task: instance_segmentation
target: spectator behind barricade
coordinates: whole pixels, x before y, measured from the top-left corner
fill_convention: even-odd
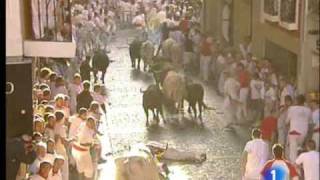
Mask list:
[[[65,162],[62,171],[62,175],[64,180],[68,179],[69,175],[69,171],[68,154],[66,148],[67,147],[69,142],[67,138],[67,128],[64,124],[64,115],[63,111],[59,110],[58,109],[55,113],[56,118],[56,122],[54,130],[55,136],[54,141],[55,139],[56,144],[55,149],[57,153],[63,155],[66,161]]]
[[[45,114],[47,115],[47,122],[46,124],[44,136],[48,138],[50,138],[54,139],[54,133],[55,135],[54,130],[56,121],[55,116],[53,113],[49,113]]]
[[[77,138],[76,142],[73,143],[72,148],[72,155],[75,161],[77,169],[77,172],[86,178],[92,178],[94,173],[93,160],[92,156],[90,152],[90,148],[92,147],[95,140],[95,122],[94,118],[89,117],[86,122],[81,125],[77,134]]]
[[[44,120],[42,118],[38,118],[34,120],[33,129],[33,131],[37,132],[41,132],[39,133],[43,134],[45,129],[44,124]]]
[[[319,152],[316,151],[316,144],[314,140],[309,140],[306,142],[306,146],[307,152],[305,152],[299,155],[295,162],[299,168],[299,166],[302,166],[303,168],[303,179],[306,180],[319,180]]]
[[[94,101],[98,102],[105,114],[106,112],[106,105],[105,107],[106,100],[106,96],[102,95],[102,85],[98,84],[95,84],[94,87],[93,91],[94,90],[91,94],[93,98]]]
[[[93,97],[91,96],[90,89],[90,82],[88,81],[83,81],[83,91],[79,94],[77,96],[77,110],[78,110],[82,107],[89,109],[87,108],[89,108],[92,101],[93,101]]]
[[[51,162],[50,162],[46,160],[44,161],[42,161],[39,166],[39,169],[37,173],[30,177],[30,180],[40,180],[47,179],[50,171],[52,167],[52,166]]]
[[[94,101],[92,101],[90,105],[90,108],[88,110],[88,116],[93,117],[95,117],[93,118],[97,121],[95,123],[97,126],[98,127],[100,123],[100,119],[102,114],[101,114],[100,110],[100,106],[98,102]]]
[[[312,132],[313,130],[312,134],[312,138],[314,141],[316,145],[316,150],[319,151],[319,138],[320,128],[319,123],[320,119],[319,115],[320,117],[319,104],[319,99],[313,99],[311,102],[312,115],[313,125]]]
[[[241,169],[241,175],[243,180],[254,180],[259,179],[260,176],[259,173],[262,169],[265,163],[268,159],[270,155],[269,151],[269,147],[267,143],[264,142],[261,138],[261,131],[258,129],[254,128],[251,133],[252,140],[246,143],[244,150],[242,154]]]
[[[56,79],[55,83],[55,87],[53,91],[52,90],[52,95],[54,98],[57,94],[61,94],[68,95],[68,92],[65,85],[65,82],[62,76],[58,76]]]
[[[34,151],[34,147],[32,143],[32,137],[29,135],[25,134],[20,137],[9,139],[6,142],[6,179],[9,180],[15,179],[21,176],[25,178],[26,172],[23,172],[23,174],[18,174],[19,168],[22,162],[23,163],[28,165],[32,163],[33,163],[36,158],[36,152]]]
[[[53,105],[46,105],[45,108],[44,113],[50,113],[48,112],[53,113],[54,113],[54,111],[55,109]]]
[[[48,83],[50,73],[52,72],[51,69],[50,69],[46,67],[45,67],[41,69],[39,75],[39,82],[42,83]]]
[[[87,119],[87,115],[88,113],[86,108],[80,108],[79,112],[78,113],[73,115],[70,119],[70,123],[69,136],[68,134],[69,139],[75,139],[77,133],[81,124],[85,122]]]
[[[284,146],[287,145],[288,126],[286,125],[286,121],[288,113],[288,110],[290,106],[291,106],[293,102],[291,96],[287,95],[285,98],[285,103],[280,109],[277,126],[278,128],[278,143]]]
[[[67,122],[66,121],[70,116],[70,110],[67,106],[66,108],[65,98],[66,96],[62,94],[57,94],[55,97],[55,110],[61,110],[63,112],[64,116],[63,123]]]
[[[53,166],[48,175],[48,176],[47,180],[62,180],[62,173],[61,173],[63,165],[64,165],[65,161],[64,157],[60,155],[55,155],[55,157],[54,161]]]
[[[39,132],[33,132],[32,140],[36,143],[38,143],[42,141],[43,139],[43,135]]]
[[[48,160],[50,160],[50,162],[54,162],[55,156],[57,155],[55,151],[55,143],[54,139],[50,138],[46,140],[47,150],[47,155],[46,155]]]
[[[41,161],[45,160],[47,149],[46,144],[42,142],[38,142],[36,145],[36,156],[37,156],[33,163],[29,166],[29,170],[30,174],[37,174],[37,173],[39,170]]]
[[[311,110],[307,107],[305,105],[305,98],[303,95],[299,95],[296,100],[297,104],[293,106],[291,106],[288,110],[288,115],[286,121],[286,122],[289,126],[288,145],[289,143],[289,159],[293,162],[295,161],[297,156],[298,150],[302,145],[308,132],[310,126],[312,122],[312,115]]]
[[[92,70],[92,69],[89,63],[90,63],[91,56],[90,58],[90,56],[86,56],[86,57],[85,61],[82,62],[80,66],[80,74],[83,81],[90,81],[90,73]]]
[[[50,72],[49,79],[49,86],[51,91],[54,91],[55,87],[55,83],[57,76],[58,75],[54,72],[52,72],[51,74]]]
[[[80,94],[80,93],[83,89],[81,81],[81,77],[80,74],[76,73],[73,77],[73,79],[72,84],[71,82],[69,86],[68,90],[69,88],[70,100],[70,110],[71,114],[77,113],[76,112],[76,105],[77,103],[76,99],[78,94]]]
[[[279,144],[275,144],[272,148],[274,159],[268,161],[264,166],[261,172],[261,179],[264,179],[265,176],[271,177],[271,169],[276,169],[274,168],[281,169],[282,171],[282,177],[286,178],[284,179],[298,180],[299,178],[297,171],[293,164],[288,161],[284,158],[284,151],[283,146]]]
[[[51,92],[49,88],[47,88],[43,90],[42,97],[42,102],[43,100],[50,101],[52,99],[51,96]]]

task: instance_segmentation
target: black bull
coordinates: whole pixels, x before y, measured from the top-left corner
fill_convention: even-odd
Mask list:
[[[141,51],[142,41],[140,41],[136,39],[129,45],[129,51],[132,67],[135,68],[136,66],[136,60],[138,61],[137,66],[138,64],[138,69],[140,69],[141,54],[140,49]]]
[[[108,56],[105,51],[101,50],[99,50],[95,52],[92,59],[92,65],[95,77],[95,81],[96,83],[98,79],[97,76],[96,77],[98,71],[101,71],[102,73],[102,81],[104,84],[104,80],[105,74],[110,62],[110,60]]]

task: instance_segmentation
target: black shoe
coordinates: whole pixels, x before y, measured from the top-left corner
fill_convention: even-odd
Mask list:
[[[100,158],[98,162],[98,164],[103,164],[107,162],[108,161],[102,158]]]

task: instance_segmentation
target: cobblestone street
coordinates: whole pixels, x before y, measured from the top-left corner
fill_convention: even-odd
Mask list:
[[[217,112],[222,111],[220,107],[222,99],[215,94],[214,90],[205,86],[205,103],[218,109],[214,111],[205,111],[203,119],[204,119],[205,128],[201,128],[198,122],[196,123],[190,119],[190,116],[186,113],[187,120],[185,120],[177,126],[160,123],[161,126],[147,129],[145,126],[145,115],[142,106],[142,95],[139,88],[145,89],[150,84],[154,83],[151,74],[132,69],[129,58],[128,47],[128,39],[132,38],[133,34],[132,30],[125,30],[118,33],[117,36],[110,46],[111,52],[109,55],[114,62],[110,64],[106,76],[106,84],[108,97],[107,108],[107,122],[102,126],[104,134],[103,140],[104,152],[115,151],[124,149],[131,144],[153,140],[167,143],[171,146],[179,149],[207,153],[207,161],[201,164],[183,164],[179,163],[169,164],[169,167],[172,172],[171,179],[221,179],[230,180],[239,178],[240,159],[243,143],[235,134],[227,131],[223,131],[223,116]],[[105,179],[108,175],[108,168],[103,165],[100,174],[100,179]]]

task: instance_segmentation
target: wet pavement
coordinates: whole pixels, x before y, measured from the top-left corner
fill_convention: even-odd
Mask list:
[[[131,144],[153,140],[165,143],[169,143],[169,146],[178,148],[180,150],[203,152],[207,153],[207,160],[201,164],[185,164],[179,163],[169,164],[169,169],[172,169],[171,179],[177,180],[188,179],[204,180],[208,179],[213,180],[228,180],[239,179],[240,169],[240,157],[245,141],[233,132],[224,130],[223,128],[227,121],[221,113],[221,108],[222,98],[218,96],[212,88],[205,86],[205,101],[209,106],[217,108],[217,110],[204,112],[203,119],[205,127],[201,128],[200,124],[191,119],[185,108],[185,118],[179,125],[165,124],[160,120],[160,126],[147,129],[145,125],[146,118],[142,106],[142,95],[139,89],[145,89],[150,84],[154,83],[153,77],[149,74],[145,72],[132,69],[129,57],[128,46],[128,39],[132,38],[134,34],[131,30],[124,30],[119,32],[110,45],[111,52],[108,57],[113,61],[108,68],[105,79],[108,97],[106,121],[101,126],[101,130],[105,134],[102,138],[103,153],[124,149]],[[99,179],[106,179],[111,170],[105,165],[100,165],[101,169]]]

